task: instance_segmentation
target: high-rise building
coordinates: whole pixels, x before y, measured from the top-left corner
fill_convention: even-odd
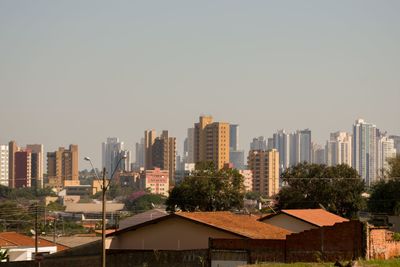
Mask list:
[[[159,168],[154,168],[154,170],[146,170],[140,180],[140,188],[149,190],[152,194],[158,194],[163,195],[168,197],[169,195],[170,183],[169,185],[170,178],[168,177],[169,173],[168,170],[162,170]]]
[[[124,149],[124,143],[119,141],[120,140],[116,137],[109,137],[106,142],[102,142],[102,166],[106,168],[106,174],[111,175],[113,171],[117,168],[118,161],[119,161],[123,153],[121,155],[121,153]],[[124,166],[120,165],[118,166],[118,170],[124,170]]]
[[[250,144],[250,150],[267,150],[267,143],[264,137],[262,136],[261,136],[257,138],[253,138],[252,142]]]
[[[358,119],[353,126],[353,130],[352,159],[353,162],[352,167],[356,169],[368,187],[373,184],[372,183],[376,181],[377,170],[376,166],[377,162],[376,156],[377,138],[377,129],[375,125],[366,122],[362,119]]]
[[[129,150],[121,150],[118,155],[117,160],[122,159],[119,166],[118,165],[118,169],[123,171],[126,172],[130,172],[131,170],[131,154]]]
[[[330,140],[328,140],[325,146],[325,152],[326,164],[329,166],[335,166],[341,164],[346,164],[351,167],[352,163],[352,136],[350,133],[338,131],[330,134]]]
[[[311,144],[311,132],[308,128],[304,130],[299,130],[294,133],[293,134],[293,146],[292,146],[294,154],[294,163],[293,165],[306,162],[311,163],[311,153],[312,149]]]
[[[286,133],[284,129],[282,129],[273,134],[273,148],[277,149],[279,153],[280,167],[280,169],[281,173],[290,166],[290,134]]]
[[[325,150],[321,145],[314,143],[312,143],[312,144],[311,163],[318,164],[325,164]]]
[[[394,144],[394,140],[388,137],[386,134],[382,133],[378,138],[377,143],[377,167],[378,177],[383,178],[388,170],[389,171],[390,171],[390,167],[388,161],[391,158],[395,158],[396,156],[396,150]]]
[[[235,151],[230,151],[229,153],[230,161],[235,169],[242,170],[246,169],[245,168],[245,163],[244,161],[245,155],[243,150],[239,150]]]
[[[150,150],[151,150],[151,164],[148,169],[150,170],[155,168],[159,168],[162,170],[169,170],[169,177],[171,180],[175,178],[176,164],[176,137],[169,137],[168,131],[163,131],[160,137],[155,138]],[[147,154],[146,157],[147,159]]]
[[[229,136],[230,140],[230,146],[229,144],[230,150],[231,151],[238,151],[239,149],[239,125],[235,124],[230,124],[229,126],[230,132]]]
[[[9,171],[8,169],[9,177],[9,187],[11,188],[15,188],[15,154],[19,149],[15,141],[10,141],[9,144],[9,150],[8,148],[9,154]]]
[[[9,172],[8,174],[9,166],[9,146],[7,145],[0,145],[0,185],[7,186],[9,185]]]
[[[44,156],[44,152],[43,145],[41,144],[28,144],[25,148],[31,152],[31,172],[32,186],[36,186],[36,184],[38,188],[43,188],[43,180]]]
[[[194,163],[194,128],[188,128],[187,131],[187,137],[184,142],[184,149],[183,162],[186,163]]]
[[[140,142],[135,144],[135,166],[137,170],[138,170],[145,167],[145,142],[144,138],[141,138]]]
[[[212,162],[216,168],[220,169],[224,167],[224,165],[230,162],[229,154],[230,136],[230,132],[229,123],[221,122],[213,122],[212,116],[201,116],[199,122],[194,124],[194,139],[195,143],[194,148],[194,157],[195,163],[202,162]]]
[[[78,150],[78,145],[70,145],[68,150],[61,146],[56,152],[47,152],[47,172],[50,186],[59,187],[63,187],[66,183],[73,184],[79,184],[79,176],[78,161],[79,157]]]
[[[23,150],[15,152],[15,158],[14,156],[15,161],[14,165],[15,175],[15,188],[30,187],[31,187],[31,153],[29,150],[21,151]]]
[[[152,157],[152,147],[154,143],[156,136],[156,131],[154,130],[147,130],[144,132],[145,136],[144,148],[145,156],[145,168],[146,170],[150,170],[153,168]]]
[[[276,195],[279,191],[279,152],[275,149],[267,151],[259,150],[250,150],[248,158],[248,169],[252,170],[253,178],[253,191],[258,192],[269,197]]]
[[[394,142],[394,146],[396,150],[396,154],[399,155],[400,155],[400,136],[394,135],[390,135],[389,137],[391,140],[392,138]]]

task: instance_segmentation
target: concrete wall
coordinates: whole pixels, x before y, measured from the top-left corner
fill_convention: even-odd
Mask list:
[[[179,218],[170,218],[154,224],[151,224],[129,232],[123,233],[113,238],[110,245],[110,249],[135,249],[180,250],[203,249],[207,249],[208,247],[209,238],[229,238],[233,239],[238,237],[232,234],[210,227],[197,223],[192,222]]]
[[[368,258],[373,259],[388,259],[400,256],[400,241],[394,241],[392,235],[393,233],[384,228],[380,228],[368,227],[369,234],[368,253]]]
[[[293,217],[286,214],[281,213],[270,218],[263,220],[262,222],[274,225],[275,226],[283,228],[288,230],[294,233],[298,233],[307,230],[314,229],[318,228],[318,227],[298,219],[294,218]]]

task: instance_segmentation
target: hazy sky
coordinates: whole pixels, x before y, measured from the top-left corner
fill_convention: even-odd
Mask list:
[[[252,138],[259,135],[269,136],[279,128],[291,130],[310,128],[315,141],[323,144],[333,130],[350,130],[354,120],[360,117],[393,134],[400,134],[400,0],[286,1],[237,1],[231,0],[183,1],[81,1],[38,1],[0,0],[0,144],[15,139],[20,146],[29,143],[43,143],[47,152],[74,142],[79,145],[81,158],[89,155],[97,166],[101,166],[101,143],[109,136],[119,136],[132,151],[135,142],[142,138],[145,128],[166,129],[177,138],[180,151],[188,127],[192,127],[200,114],[212,114],[216,120],[240,124],[241,147],[247,149]],[[88,168],[87,163],[80,161],[80,169]]]

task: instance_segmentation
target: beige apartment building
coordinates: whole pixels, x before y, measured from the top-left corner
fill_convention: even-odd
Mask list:
[[[213,162],[215,166],[219,169],[223,168],[225,164],[229,163],[230,160],[229,155],[230,133],[229,123],[221,122],[213,122],[213,118],[210,116],[201,116],[198,123],[194,123],[194,160],[196,163],[201,162]]]
[[[59,188],[65,186],[65,184],[72,184],[76,185],[79,184],[78,156],[78,145],[70,145],[68,149],[61,147],[56,151],[47,153],[47,172],[50,186]]]
[[[248,168],[252,171],[253,175],[253,191],[258,192],[267,196],[270,197],[278,193],[279,191],[279,152],[275,149],[266,151],[264,150],[250,150],[248,158]]]

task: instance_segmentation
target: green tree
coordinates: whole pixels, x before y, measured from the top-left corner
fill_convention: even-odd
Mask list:
[[[166,203],[167,205],[167,210],[174,211],[178,208],[184,211],[194,211],[198,210],[203,211],[219,211],[224,210],[239,209],[243,207],[244,192],[243,177],[236,169],[230,169],[226,168],[218,170],[214,167],[212,163],[201,163],[197,165],[195,170],[171,191]]]
[[[278,204],[277,205],[279,209],[285,209],[318,208],[322,206],[329,211],[348,218],[355,217],[358,211],[362,209],[365,205],[365,201],[362,195],[365,188],[364,183],[361,179],[356,170],[344,164],[331,167],[324,165],[302,163],[287,169],[282,175],[283,180],[286,184],[277,195]]]
[[[385,180],[382,180],[374,184],[371,189],[371,193],[370,197],[368,201],[368,209],[372,212],[386,213],[396,215],[400,215],[400,156],[388,160],[389,165],[389,169],[387,172],[387,176]]]
[[[125,201],[125,208],[130,211],[137,213],[143,212],[154,208],[152,204],[157,205],[161,205],[165,204],[166,197],[162,195],[148,193],[144,191],[139,191],[131,194]]]

